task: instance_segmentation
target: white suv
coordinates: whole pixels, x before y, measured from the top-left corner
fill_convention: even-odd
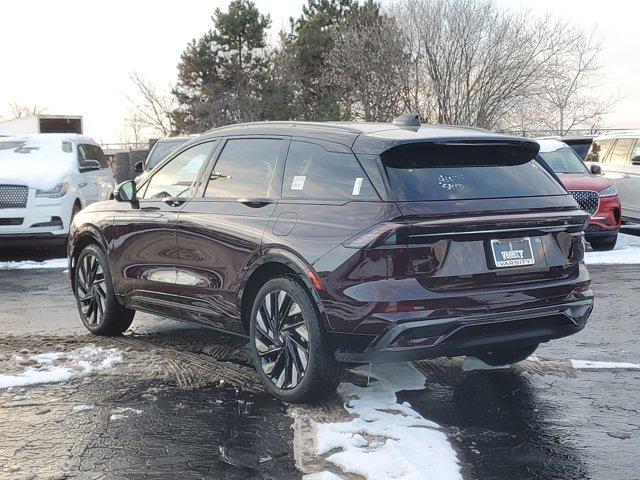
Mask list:
[[[111,170],[99,145],[88,137],[76,134],[36,134],[14,137],[0,137],[0,245],[10,245],[23,246],[43,244],[61,245],[65,244],[72,218],[79,210],[93,202],[108,199],[114,188],[114,182]]]

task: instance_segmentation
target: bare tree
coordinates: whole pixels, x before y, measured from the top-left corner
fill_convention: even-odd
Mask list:
[[[135,71],[130,74],[130,79],[135,87],[137,94],[137,98],[128,98],[133,108],[137,124],[148,127],[154,130],[157,135],[168,136],[177,133],[171,112],[176,108],[176,101],[174,96],[169,93],[170,88],[166,93],[162,92],[151,82]]]
[[[573,42],[569,43],[563,53],[552,60],[550,67],[551,71],[546,88],[541,91],[540,123],[548,129],[560,135],[565,135],[576,126],[590,126],[599,122],[603,114],[608,112],[618,99],[613,96],[594,95],[594,90],[599,86],[602,73],[602,67],[599,61],[602,49],[602,42],[595,37],[595,31],[588,34],[578,31],[573,35]]]
[[[326,61],[327,68],[324,81],[331,86],[341,105],[341,109],[349,119],[356,119],[368,121],[388,121],[403,110],[402,101],[403,97],[402,84],[405,73],[410,64],[410,56],[393,18],[379,13],[376,5],[368,4],[343,23],[334,27],[334,45],[329,54]]]
[[[141,118],[137,111],[133,110],[127,117],[124,122],[123,129],[120,134],[120,144],[132,146],[137,149],[137,148],[144,147],[147,143],[149,136],[144,134],[147,127],[145,120]]]
[[[39,115],[45,113],[47,109],[46,108],[34,105],[26,105],[20,104],[13,102],[15,103],[11,103],[9,107],[12,118],[20,118]]]
[[[564,21],[555,21],[548,16],[534,17],[529,12],[515,11],[500,8],[492,0],[401,0],[395,11],[402,29],[413,40],[411,46],[416,72],[413,76],[422,84],[413,96],[429,106],[429,97],[433,107],[429,120],[440,123],[473,125],[488,128],[495,128],[509,122],[521,127],[523,117],[514,119],[514,112],[531,111],[530,106],[537,102],[539,111],[542,97],[553,91],[557,93],[556,101],[568,105],[568,98],[578,99],[576,92],[588,84],[586,72],[594,65],[599,50],[590,42],[582,42],[585,34]],[[572,78],[568,69],[563,70],[563,63],[576,54],[582,54],[582,65]],[[575,120],[582,118],[575,109]]]

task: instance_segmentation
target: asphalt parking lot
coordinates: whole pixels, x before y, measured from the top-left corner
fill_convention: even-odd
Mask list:
[[[50,352],[72,352],[55,360],[57,368],[83,368],[68,381],[0,389],[0,478],[297,478],[315,472],[332,472],[343,478],[386,478],[354,469],[348,460],[310,445],[320,423],[348,422],[355,413],[345,410],[345,392],[368,389],[361,377],[349,373],[338,394],[319,405],[296,407],[285,405],[265,393],[254,375],[243,342],[233,337],[139,313],[129,334],[118,338],[91,338],[80,324],[63,268],[19,270],[0,270],[0,377],[45,369],[51,360],[35,355]],[[597,300],[589,326],[579,334],[540,347],[533,358],[513,367],[487,370],[472,360],[459,358],[417,362],[411,368],[425,377],[425,388],[397,389],[397,403],[437,425],[437,431],[454,450],[462,477],[466,479],[561,478],[638,479],[637,459],[640,455],[640,417],[637,404],[640,393],[640,370],[623,366],[582,365],[571,360],[640,363],[640,327],[634,307],[640,290],[640,270],[637,265],[594,265],[590,268]],[[33,258],[33,253],[13,252],[9,259]],[[460,478],[445,470],[437,478]]]

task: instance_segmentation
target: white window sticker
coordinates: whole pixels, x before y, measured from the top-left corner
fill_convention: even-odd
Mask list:
[[[291,190],[303,190],[304,185],[306,177],[307,176],[294,176],[292,182],[291,186]]]
[[[355,180],[352,192],[353,197],[354,196],[358,196],[360,193],[361,188],[363,180],[363,178],[359,177],[358,176]]]

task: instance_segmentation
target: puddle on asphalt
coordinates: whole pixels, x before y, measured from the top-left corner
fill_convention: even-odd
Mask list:
[[[111,417],[83,455],[79,467],[80,472],[99,471],[129,476],[133,473],[143,474],[151,478],[223,478],[227,479],[270,478],[286,479],[300,477],[294,465],[292,448],[290,422],[281,403],[266,394],[247,394],[230,387],[215,386],[189,391],[174,389],[159,390],[152,385],[140,385],[138,393],[110,402],[100,404],[101,410],[118,411],[120,415]]]
[[[590,377],[580,374],[578,379],[562,376],[534,375],[508,369],[503,370],[464,372],[458,369],[439,371],[426,371],[427,383],[424,391],[398,393],[399,402],[408,401],[417,412],[446,428],[464,466],[465,477],[488,479],[591,479],[612,478],[632,480],[637,478],[636,460],[640,454],[640,444],[637,440],[638,426],[629,427],[633,417],[630,411],[628,416],[620,415],[619,409],[624,409],[624,403],[631,404],[633,396],[606,399],[602,398],[602,405],[594,406],[594,391],[602,391],[603,385],[595,387]],[[612,437],[612,431],[624,430],[626,423],[626,429],[635,428],[634,439],[624,440]],[[637,392],[639,377],[632,374],[628,379],[636,386],[626,386]]]

